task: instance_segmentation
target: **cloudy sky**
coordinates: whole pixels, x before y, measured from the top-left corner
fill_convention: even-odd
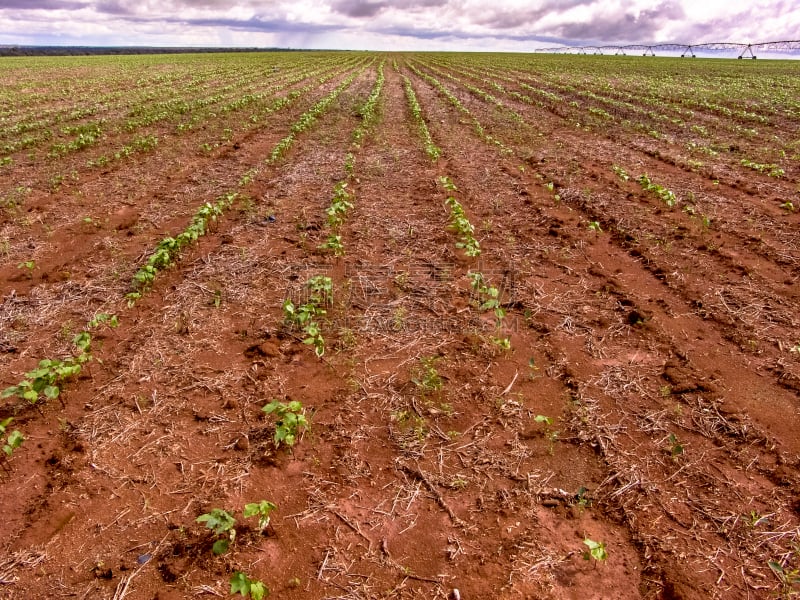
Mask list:
[[[800,3],[796,0],[515,0],[325,0],[321,1],[301,0],[0,0],[0,45],[102,45],[274,47],[387,50],[460,50],[523,51],[559,45],[616,44],[646,42],[754,42],[800,39]]]

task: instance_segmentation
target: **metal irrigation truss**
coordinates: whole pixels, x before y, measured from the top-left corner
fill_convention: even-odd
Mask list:
[[[696,57],[695,51],[704,52],[720,53],[735,52],[738,59],[748,58],[757,59],[757,52],[782,53],[791,53],[800,50],[800,40],[789,40],[757,43],[741,43],[725,42],[694,44],[674,43],[644,44],[589,46],[566,46],[536,49],[535,52],[574,54],[601,54],[612,53],[618,55],[641,52],[643,56],[656,56],[656,52],[681,52],[680,57]]]

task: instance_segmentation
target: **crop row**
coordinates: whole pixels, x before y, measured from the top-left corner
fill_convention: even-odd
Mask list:
[[[542,74],[511,68],[504,69],[495,64],[479,69],[475,67],[450,67],[492,85],[493,80],[498,79],[514,87],[523,88],[530,96],[521,99],[519,92],[506,92],[520,100],[544,107],[558,115],[569,115],[577,123],[584,122],[588,117],[599,117],[598,128],[606,128],[604,121],[616,120],[616,125],[635,133],[670,142],[675,135],[683,138],[684,149],[701,151],[715,156],[737,145],[740,138],[752,139],[754,145],[761,143],[755,156],[767,159],[797,154],[783,121],[776,131],[763,115],[746,111],[738,112],[725,109],[703,115],[685,106],[694,106],[685,97],[677,102],[665,102],[664,94],[643,96],[630,94],[618,81],[613,88],[594,74],[587,78],[581,70],[572,74],[573,81],[565,83],[563,74]],[[628,75],[623,78],[626,85],[634,76]],[[584,99],[596,105],[582,106]],[[752,121],[758,129],[741,122]],[[778,139],[783,146],[783,155],[780,146],[774,147]],[[688,165],[697,169],[699,160]]]
[[[65,125],[73,119],[64,120],[58,133],[48,128],[36,134],[36,128],[23,128],[29,131],[23,135],[15,135],[9,138],[4,145],[4,154],[10,154],[25,149],[29,149],[56,138],[62,132],[68,136],[76,127],[101,126],[114,132],[131,133],[143,127],[151,126],[165,120],[176,120],[185,115],[191,115],[190,119],[179,126],[177,130],[182,131],[211,118],[244,108],[253,103],[266,98],[283,87],[314,75],[322,69],[335,69],[341,61],[324,61],[311,68],[309,64],[301,69],[289,69],[272,74],[264,79],[252,73],[246,79],[241,76],[231,83],[229,77],[222,78],[227,84],[203,91],[192,86],[174,89],[168,87],[166,99],[162,94],[162,90],[149,90],[123,97],[118,106],[103,104],[91,113],[95,121],[76,125]],[[48,124],[40,119],[39,123],[44,127]],[[13,126],[6,131],[14,131]],[[264,81],[269,84],[265,89]]]

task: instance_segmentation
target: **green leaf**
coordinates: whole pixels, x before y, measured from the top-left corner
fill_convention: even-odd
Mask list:
[[[259,517],[259,526],[263,531],[269,524],[271,512],[278,508],[275,504],[265,500],[262,500],[258,503],[250,503],[245,505],[243,512],[243,516],[247,518],[258,515]]]
[[[281,442],[285,441],[288,435],[289,435],[288,431],[284,428],[280,426],[278,426],[275,433],[274,440],[277,447]]]
[[[278,410],[283,404],[277,401],[273,401],[261,408],[266,414],[270,414]]]
[[[39,379],[47,377],[51,372],[51,370],[55,364],[55,362],[50,360],[43,360],[39,362],[40,367],[31,371],[25,374],[29,379]]]
[[[58,397],[60,393],[59,387],[51,385],[44,388],[44,392],[45,396],[51,399],[54,399]]]
[[[222,534],[232,529],[236,522],[233,516],[224,510],[215,508],[208,513],[201,515],[195,521],[199,523],[204,523],[207,528],[212,530],[216,534]]]
[[[772,571],[781,577],[785,575],[785,572],[781,564],[775,561],[768,561],[768,565]]]
[[[605,543],[599,542],[586,538],[583,542],[589,549],[589,555],[596,560],[600,561],[604,561],[607,557],[607,553]],[[588,555],[584,557],[588,560]]]
[[[87,352],[90,347],[91,343],[91,336],[88,332],[84,331],[76,335],[73,341],[74,345],[82,352]]]
[[[255,600],[263,600],[269,593],[268,588],[261,582],[256,580],[252,580],[245,574],[237,570],[230,579],[231,588],[230,593],[234,594],[238,593],[245,597],[250,596]]]
[[[246,597],[250,594],[251,586],[249,578],[243,573],[237,570],[230,579],[230,583],[231,587],[230,592],[232,594],[240,593],[241,595]]]
[[[0,394],[0,398],[4,399],[18,394],[19,390],[19,386],[10,386],[2,391]]]
[[[254,600],[263,600],[269,593],[268,588],[260,581],[251,581],[250,586],[250,594]]]
[[[225,553],[229,548],[230,540],[224,538],[216,541],[213,545],[212,550],[215,555],[220,555]]]
[[[9,435],[8,440],[9,446],[10,444],[12,448],[16,448],[20,447],[25,438],[20,431],[16,430]]]

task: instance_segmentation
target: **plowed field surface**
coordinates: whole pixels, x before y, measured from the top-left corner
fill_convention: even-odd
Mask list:
[[[266,53],[154,57],[3,59],[0,66],[0,319],[0,420],[7,449],[0,461],[0,598],[163,599],[230,596],[232,576],[263,582],[274,598],[386,598],[719,599],[789,597],[800,590],[800,67],[788,62],[566,56],[319,53]],[[24,396],[50,358],[81,367]],[[299,428],[261,409],[272,402],[290,403],[308,422]],[[196,520],[217,508],[235,518],[235,537]],[[243,508],[264,499],[277,507],[264,527]],[[229,540],[225,553],[211,550],[218,540]],[[288,430],[295,444],[275,440]]]

